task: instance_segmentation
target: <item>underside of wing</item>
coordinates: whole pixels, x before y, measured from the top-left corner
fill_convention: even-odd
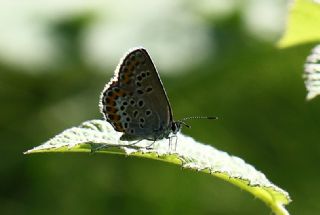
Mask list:
[[[168,132],[172,118],[171,108],[166,94],[156,69],[151,59],[146,50],[140,48],[132,51],[123,58],[118,66],[115,76],[106,86],[102,94],[100,107],[107,121],[111,123],[115,130],[126,133],[127,136],[145,139],[154,139]]]

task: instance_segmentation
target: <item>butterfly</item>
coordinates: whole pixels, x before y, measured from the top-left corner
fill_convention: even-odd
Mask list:
[[[123,133],[119,140],[128,141],[140,140],[145,139],[154,141],[166,138],[170,138],[170,135],[175,135],[180,130],[182,125],[189,127],[183,120],[193,118],[203,118],[201,117],[192,117],[186,118],[180,121],[174,121],[171,106],[157,70],[148,53],[144,48],[135,48],[125,55],[120,61],[115,72],[114,76],[105,87],[101,94],[100,101],[100,109],[105,118],[113,127],[117,131]]]

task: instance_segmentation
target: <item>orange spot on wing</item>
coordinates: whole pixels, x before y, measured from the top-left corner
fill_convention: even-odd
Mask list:
[[[120,115],[115,114],[114,116],[113,114],[114,118],[113,116],[113,121],[119,121],[121,119]]]
[[[124,132],[124,128],[122,126],[120,122],[119,122],[115,124],[115,127],[117,131]]]
[[[116,94],[121,97],[122,96],[124,96],[125,92],[126,94],[125,90],[122,89]]]
[[[108,114],[109,113],[110,114],[118,112],[116,111],[118,110],[114,107],[111,107],[107,106],[106,109]]]
[[[128,83],[130,79],[128,75],[129,74],[125,74],[124,78],[124,82],[127,83]]]
[[[121,119],[120,115],[114,114],[108,114],[108,118],[113,122],[116,122],[120,120]]]
[[[116,104],[116,103],[114,99],[115,98],[109,97],[109,101],[107,102],[107,106],[115,106]]]

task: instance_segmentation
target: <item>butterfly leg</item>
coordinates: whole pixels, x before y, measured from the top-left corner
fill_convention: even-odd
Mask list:
[[[152,139],[144,139],[142,138],[138,139],[139,137],[127,134],[123,134],[120,139],[120,140],[125,141],[136,141],[134,142],[129,144],[123,145],[121,146],[134,146],[143,140],[147,140],[154,141],[149,145],[145,147],[147,148],[151,147],[158,138]]]
[[[122,146],[133,146],[137,144],[143,140],[144,139],[140,139],[132,143],[124,145]]]
[[[169,141],[169,151],[174,150],[172,151],[176,151],[177,147],[177,136],[175,135],[168,137]],[[175,139],[174,148],[173,147],[173,141],[172,143],[173,137]]]
[[[176,135],[174,135],[175,141],[175,150],[176,152],[178,141],[177,143],[177,139],[178,139]]]
[[[140,138],[136,136],[128,134],[123,134],[120,138],[121,141],[136,141],[134,142],[129,144],[123,145],[126,146],[133,146],[137,144],[143,140],[143,139]]]
[[[152,143],[147,146],[146,145],[146,149],[152,149],[152,147],[156,141],[156,139],[152,140],[151,139]]]
[[[111,147],[112,146],[110,146],[106,144],[90,144],[91,148],[90,154],[93,154],[98,151],[103,149]]]
[[[123,144],[90,144],[91,148],[91,149],[90,153],[93,154],[98,151],[101,150],[114,147],[116,148],[119,147],[134,146],[136,144],[142,140],[140,140],[135,142],[134,143],[125,145]]]
[[[171,142],[172,138],[170,137],[168,137],[169,141],[169,149],[167,150],[171,151],[171,147],[172,141]]]
[[[138,140],[132,143],[128,144],[90,144],[91,148],[91,149],[90,153],[93,154],[98,151],[101,150],[113,147],[125,147],[134,146],[139,143],[139,142],[143,140],[144,139],[139,139],[141,140]]]

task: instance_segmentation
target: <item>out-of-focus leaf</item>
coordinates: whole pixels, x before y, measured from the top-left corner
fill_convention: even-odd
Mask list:
[[[307,58],[305,65],[305,72],[304,76],[305,80],[305,85],[308,92],[307,96],[307,100],[311,100],[312,99],[320,94],[320,45],[317,45],[313,50],[312,52]]]
[[[289,16],[287,22],[287,27],[284,35],[279,42],[279,46],[282,48],[305,43],[312,42],[320,41],[320,5],[319,1],[305,0],[295,0],[293,4],[290,7]]]

